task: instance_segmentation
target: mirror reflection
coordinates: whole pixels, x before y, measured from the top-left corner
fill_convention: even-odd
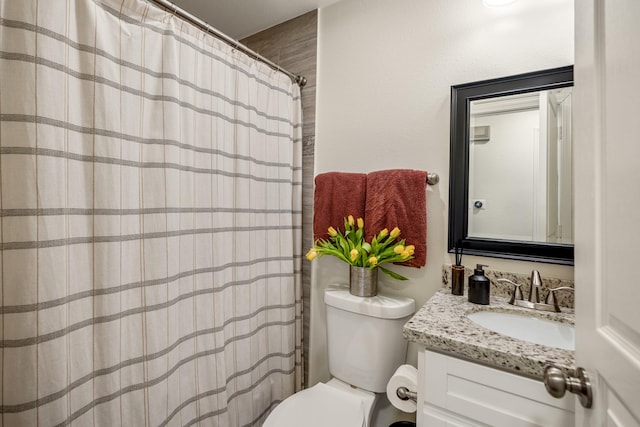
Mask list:
[[[469,144],[468,237],[555,243],[573,243],[573,210],[571,108],[572,100],[572,86],[475,100],[469,103]]]

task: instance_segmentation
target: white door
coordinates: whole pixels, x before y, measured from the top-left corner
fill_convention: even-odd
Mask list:
[[[576,32],[574,152],[575,168],[575,230],[576,256],[575,265],[577,337],[576,364],[585,368],[592,378],[594,403],[592,410],[576,405],[576,426],[640,426],[640,28],[640,0],[579,0],[575,3],[576,19]]]

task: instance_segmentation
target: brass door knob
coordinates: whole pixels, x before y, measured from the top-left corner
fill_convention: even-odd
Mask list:
[[[588,375],[584,369],[579,367],[575,371],[576,377],[569,376],[568,378],[561,369],[553,365],[548,365],[544,371],[543,379],[546,389],[550,395],[556,398],[560,398],[564,396],[565,392],[568,391],[577,395],[582,406],[586,408],[591,408],[593,403],[592,386]]]

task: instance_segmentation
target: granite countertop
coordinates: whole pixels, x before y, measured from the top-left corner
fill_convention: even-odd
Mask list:
[[[572,375],[574,368],[574,351],[560,349],[532,343],[508,337],[481,327],[466,317],[467,313],[485,310],[505,312],[517,312],[567,323],[574,324],[574,310],[562,308],[563,313],[544,312],[518,307],[508,304],[508,299],[491,295],[490,305],[479,305],[468,302],[467,296],[454,296],[447,290],[440,290],[428,301],[420,309],[404,326],[403,335],[407,340],[424,345],[427,349],[474,361],[486,365],[537,379],[542,379],[545,364],[552,363],[567,373]]]

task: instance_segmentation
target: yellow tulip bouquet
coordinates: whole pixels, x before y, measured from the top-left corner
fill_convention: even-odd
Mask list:
[[[351,214],[344,221],[344,233],[332,227],[328,228],[329,239],[318,239],[306,255],[307,260],[311,261],[324,255],[332,255],[353,266],[364,267],[371,269],[378,268],[385,273],[398,280],[407,280],[407,278],[380,266],[384,263],[395,262],[402,262],[412,259],[415,249],[413,245],[405,245],[405,239],[397,241],[400,231],[396,226],[390,233],[386,227],[371,239],[370,243],[364,240],[364,221],[359,217],[356,222]]]

